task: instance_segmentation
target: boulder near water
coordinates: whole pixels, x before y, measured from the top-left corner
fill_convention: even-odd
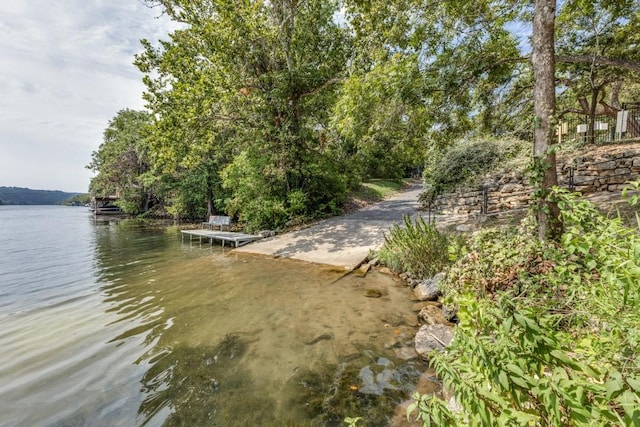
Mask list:
[[[414,289],[414,293],[416,297],[419,301],[432,301],[437,299],[441,294],[440,283],[445,277],[444,273],[438,273],[433,277],[429,279],[422,281],[416,285]]]
[[[453,327],[441,324],[436,324],[432,325],[423,325],[417,333],[415,337],[415,342],[416,352],[426,359],[433,350],[441,351],[450,343],[453,338]]]

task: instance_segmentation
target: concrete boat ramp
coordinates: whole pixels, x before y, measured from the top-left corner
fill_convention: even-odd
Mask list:
[[[419,208],[418,197],[422,189],[421,185],[414,185],[398,193],[388,199],[350,214],[321,221],[307,228],[300,230],[259,240],[249,245],[234,249],[233,253],[250,253],[276,257],[281,257],[335,266],[350,270],[358,267],[366,258],[372,249],[378,249],[384,242],[384,234],[395,223],[401,223],[404,216],[414,216]]]

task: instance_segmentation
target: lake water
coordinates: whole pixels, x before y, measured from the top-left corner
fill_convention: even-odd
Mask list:
[[[362,416],[368,425],[387,425],[398,403],[410,396],[425,366],[412,357],[411,340],[416,329],[407,289],[388,276],[374,272],[361,279],[328,267],[285,260],[237,255],[216,245],[181,242],[179,229],[136,220],[96,221],[86,208],[0,206],[0,425],[5,426],[237,426],[301,426],[342,425],[345,416]],[[383,294],[379,299],[364,297],[370,288]]]

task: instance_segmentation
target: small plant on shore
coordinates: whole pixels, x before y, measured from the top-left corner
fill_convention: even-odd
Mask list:
[[[640,207],[640,194],[637,193],[640,191],[640,180],[638,181],[631,182],[622,190],[622,197],[628,200],[629,205],[633,207]]]
[[[385,242],[378,255],[379,259],[386,265],[397,272],[408,272],[417,277],[429,277],[440,271],[450,263],[448,251],[450,240],[445,234],[439,232],[432,223],[427,223],[421,216],[413,222],[410,217],[405,217],[402,226],[394,224],[385,236]]]
[[[429,361],[447,388],[451,389],[463,411],[457,413],[451,412],[443,401],[427,396],[417,396],[409,411],[425,425],[540,426],[640,426],[640,241],[637,228],[625,226],[619,218],[609,219],[588,202],[575,195],[559,191],[558,196],[566,229],[559,243],[540,244],[530,227],[501,231],[488,231],[476,237],[469,247],[469,253],[449,270],[445,284],[447,294],[446,303],[457,305],[459,322],[454,339],[444,354],[436,355]]]
[[[357,427],[357,423],[360,421],[362,421],[362,418],[360,417],[346,417],[344,420],[348,427]]]

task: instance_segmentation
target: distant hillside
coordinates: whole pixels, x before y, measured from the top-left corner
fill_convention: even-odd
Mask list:
[[[0,204],[9,205],[54,205],[66,200],[77,195],[79,193],[69,193],[60,191],[38,190],[34,190],[26,188],[14,187],[0,187]]]

